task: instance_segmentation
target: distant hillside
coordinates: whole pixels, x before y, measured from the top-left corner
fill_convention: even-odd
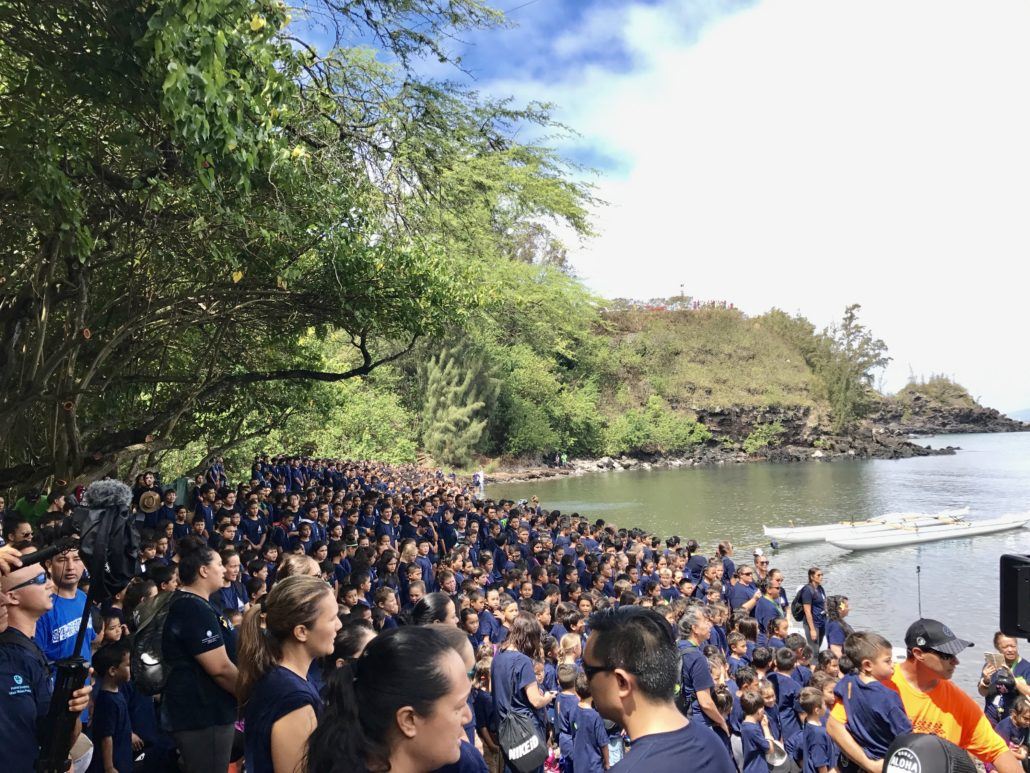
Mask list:
[[[815,407],[818,402],[816,380],[800,348],[766,315],[752,319],[734,309],[704,309],[687,311],[629,310],[605,314],[612,353],[607,365],[611,375],[608,408],[620,410],[632,404],[643,404],[652,393],[662,398],[675,410],[693,410],[737,406],[794,406]]]
[[[1030,428],[1021,421],[1004,415],[997,410],[980,405],[965,388],[944,376],[936,375],[924,381],[912,382],[892,397],[885,399],[881,409],[869,418],[895,434],[940,434],[1025,431]]]

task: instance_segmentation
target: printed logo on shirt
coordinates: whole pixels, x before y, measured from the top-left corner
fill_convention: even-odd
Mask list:
[[[30,695],[32,694],[32,689],[31,685],[27,684],[22,676],[17,674],[12,677],[13,684],[10,688],[8,694],[9,696]]]
[[[51,634],[51,644],[57,644],[67,639],[75,637],[79,631],[81,620],[77,616],[75,619],[53,630]]]
[[[887,766],[884,770],[884,773],[921,773],[921,765],[918,759],[910,749],[902,747],[895,751],[888,762]]]

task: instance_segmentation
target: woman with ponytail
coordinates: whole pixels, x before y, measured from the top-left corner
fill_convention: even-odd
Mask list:
[[[245,726],[245,756],[250,773],[297,773],[304,770],[304,756],[307,740],[317,723],[322,706],[318,691],[306,678],[313,660],[333,653],[336,634],[341,626],[332,589],[320,578],[297,575],[278,580],[264,599],[247,612],[240,629],[238,697]]]
[[[426,773],[457,762],[462,755],[462,742],[467,739],[463,728],[470,718],[467,700],[470,684],[465,664],[440,626],[404,626],[389,630],[373,639],[354,663],[340,668],[333,674],[327,686],[324,712],[308,743],[307,771],[318,773]]]

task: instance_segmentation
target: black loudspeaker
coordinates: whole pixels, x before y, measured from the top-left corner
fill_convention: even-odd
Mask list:
[[[896,737],[889,748],[883,762],[883,773],[976,773],[977,769],[967,752],[956,745],[934,735],[911,733]]]
[[[1030,638],[1030,556],[1022,555],[1003,555],[1000,560],[1000,630],[1007,636],[1015,638]]]

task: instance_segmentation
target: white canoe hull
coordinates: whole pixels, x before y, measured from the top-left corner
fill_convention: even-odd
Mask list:
[[[916,526],[953,525],[969,512],[969,507],[955,510],[946,510],[936,514],[889,514],[865,521],[845,522],[803,527],[787,527],[779,528],[763,527],[763,531],[766,536],[783,544],[798,544],[828,541],[835,538],[852,538],[883,533],[892,533],[901,525]]]
[[[1017,516],[1005,516],[989,520],[964,522],[947,526],[913,527],[909,528],[899,526],[891,532],[851,538],[833,538],[826,541],[842,549],[856,551],[908,545],[941,540],[962,538],[989,534],[1023,527],[1030,519],[1030,514],[1022,514]]]

